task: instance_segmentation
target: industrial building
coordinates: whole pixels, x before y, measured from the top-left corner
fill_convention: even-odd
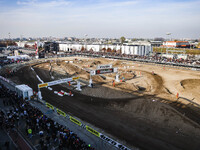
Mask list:
[[[110,52],[108,51],[113,52],[113,51],[118,53],[132,55],[146,56],[150,54],[153,51],[151,45],[97,45],[93,44],[89,45],[83,44],[72,44],[60,43],[59,46],[59,50],[66,51],[81,51],[83,50],[97,52],[105,51]]]

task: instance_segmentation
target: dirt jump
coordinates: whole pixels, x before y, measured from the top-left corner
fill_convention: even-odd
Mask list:
[[[37,86],[40,82],[36,76],[37,75],[45,82],[51,81],[68,77],[79,76],[82,81],[82,92],[77,91],[67,83],[59,85],[52,86],[53,92],[45,88],[41,89],[43,99],[60,109],[81,119],[101,129],[115,139],[121,141],[126,145],[131,148],[135,146],[145,150],[198,150],[200,146],[200,113],[199,109],[200,103],[200,72],[189,70],[182,68],[176,68],[168,66],[157,66],[154,64],[143,64],[135,62],[100,58],[94,58],[68,57],[70,58],[55,59],[49,60],[43,63],[37,64],[31,64],[21,68],[10,79],[19,84],[26,84],[33,88],[34,91],[38,91]],[[97,66],[103,64],[111,64],[118,69],[119,79],[120,81],[113,84],[116,74],[107,74],[92,76],[94,88],[87,87],[90,77],[88,70],[95,70]],[[56,95],[53,91],[72,91],[74,97]],[[30,68],[33,67],[34,71]]]

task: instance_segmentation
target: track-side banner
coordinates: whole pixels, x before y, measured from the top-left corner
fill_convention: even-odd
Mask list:
[[[78,80],[80,78],[78,77],[73,77],[72,80]]]
[[[106,69],[101,69],[95,70],[95,73],[93,74],[102,74],[111,73],[115,73],[119,70],[116,68],[110,68]]]
[[[63,83],[70,81],[72,81],[72,78],[65,78],[67,79],[55,80],[57,81],[48,82],[48,86],[50,86]]]
[[[43,84],[38,84],[38,88],[41,88],[49,86],[48,85],[48,83],[41,83]]]
[[[63,116],[66,117],[66,113],[57,108],[56,110],[58,114]]]
[[[100,133],[100,138],[113,145],[119,149],[122,150],[130,150],[130,149],[123,145],[119,143],[111,138],[108,137]]]
[[[66,82],[79,79],[79,77],[75,77],[73,78],[67,78],[54,81],[44,83],[40,84],[38,84],[38,88],[43,88],[44,87],[51,86],[63,83],[67,83]]]
[[[114,73],[113,68],[109,68],[111,69],[102,69],[96,70],[96,74],[100,74],[113,73],[113,71]]]
[[[98,137],[100,137],[100,133],[97,131],[86,125],[86,130],[95,135]]]
[[[74,117],[70,116],[70,121],[71,121],[76,124],[80,126],[82,125],[82,123],[76,119]]]
[[[46,102],[46,106],[51,109],[54,110],[54,106]]]
[[[100,69],[107,69],[112,68],[112,64],[109,64],[105,65],[99,65],[97,66],[97,70]]]

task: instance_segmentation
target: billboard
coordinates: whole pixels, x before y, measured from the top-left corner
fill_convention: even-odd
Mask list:
[[[108,69],[102,69],[96,70],[96,74],[102,74],[109,73],[113,73],[114,71],[114,69],[112,68]]]
[[[112,64],[109,64],[105,65],[99,65],[97,66],[97,70],[102,69],[107,69],[112,68]]]

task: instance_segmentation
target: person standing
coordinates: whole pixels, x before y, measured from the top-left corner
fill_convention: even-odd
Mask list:
[[[28,128],[28,134],[29,138],[32,138],[32,129],[30,128]]]

